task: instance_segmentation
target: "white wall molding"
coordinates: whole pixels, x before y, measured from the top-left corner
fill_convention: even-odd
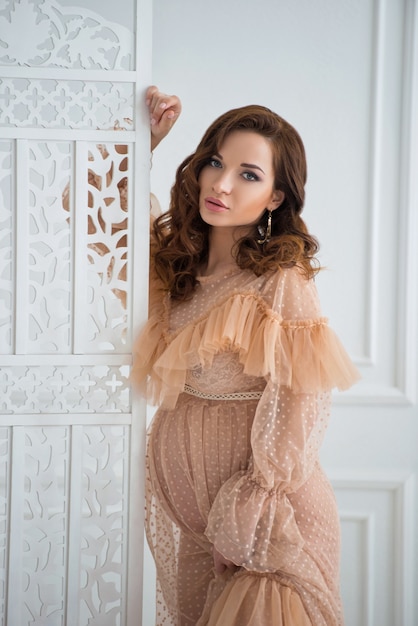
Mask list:
[[[399,303],[398,324],[398,342],[397,359],[398,385],[412,403],[416,403],[418,398],[418,212],[418,121],[417,117],[418,105],[418,4],[416,0],[406,2],[403,64],[404,68],[403,85],[402,145],[399,183],[400,191],[400,228],[398,245],[399,253],[398,302]]]
[[[412,405],[412,398],[403,391],[396,387],[387,386],[383,384],[373,384],[360,381],[352,388],[347,391],[334,393],[333,398],[336,405],[345,405],[388,406],[396,406],[403,407]]]
[[[370,157],[368,178],[369,182],[366,203],[370,208],[368,216],[368,262],[366,262],[367,280],[367,296],[364,329],[366,339],[364,359],[372,365],[376,363],[378,357],[377,342],[377,319],[379,307],[378,301],[379,295],[379,240],[378,236],[380,217],[379,207],[380,195],[381,150],[383,126],[382,120],[384,116],[383,107],[384,101],[382,97],[383,91],[385,36],[384,4],[385,0],[373,0],[373,38],[371,50],[372,60],[371,95],[370,101],[369,122],[370,131],[369,142]]]
[[[364,322],[363,326],[366,340],[364,353],[354,357],[354,361],[364,371],[365,380],[357,385],[355,389],[337,400],[342,403],[393,404],[405,405],[416,402],[418,373],[417,357],[418,351],[418,220],[417,215],[418,197],[416,173],[418,169],[418,126],[416,118],[418,107],[418,61],[417,42],[418,34],[416,0],[404,1],[396,26],[403,30],[392,38],[391,11],[393,7],[388,0],[373,0],[374,33],[371,52],[373,63],[370,92],[369,183],[367,203],[369,207],[368,240],[367,286]],[[387,252],[380,239],[384,225],[382,209],[386,202],[385,142],[390,116],[387,77],[394,70],[388,66],[398,57],[402,74],[401,92],[399,92],[399,120],[395,119],[392,124],[399,124],[399,160],[399,175],[395,190],[396,221],[399,229],[398,236],[392,244],[397,247],[398,268],[395,287],[397,294],[394,333],[379,333],[382,310],[381,298],[385,285],[385,279],[382,275],[382,260]],[[393,341],[395,364],[390,380],[378,381],[374,372],[381,364],[381,345]],[[403,48],[391,50],[397,43]]]
[[[413,607],[414,601],[415,539],[415,475],[411,472],[400,470],[388,471],[358,472],[347,470],[331,470],[327,472],[339,501],[344,500],[344,504],[340,510],[341,521],[369,520],[374,517],[374,525],[368,525],[373,530],[367,533],[367,556],[376,562],[378,546],[377,542],[383,541],[392,547],[394,557],[393,566],[393,610],[396,624],[403,626],[413,626],[414,612]],[[387,527],[392,530],[383,530],[383,522],[377,511],[373,507],[373,495],[390,497],[389,513],[393,520],[393,527]],[[370,605],[371,599],[370,587],[367,593],[367,620],[363,623],[368,626],[373,624],[371,617],[375,612]],[[369,492],[369,497],[366,504],[362,495]],[[371,573],[377,568],[373,562],[369,567]],[[349,511],[347,507],[347,497],[350,504]],[[379,523],[382,528],[377,529]],[[390,536],[383,535],[390,532]]]
[[[361,605],[361,614],[362,624],[367,625],[372,625],[374,616],[374,602],[373,598],[375,590],[375,586],[376,582],[375,577],[374,552],[376,548],[375,541],[375,515],[372,513],[367,513],[355,511],[341,510],[340,515],[341,523],[353,523],[359,526],[361,538],[364,549],[361,555],[361,582],[358,586],[361,590],[362,598],[356,598],[356,602]]]

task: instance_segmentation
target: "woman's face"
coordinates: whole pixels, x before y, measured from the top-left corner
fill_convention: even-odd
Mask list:
[[[274,190],[274,178],[272,149],[268,140],[254,131],[235,131],[228,135],[218,153],[213,155],[211,160],[202,170],[199,177],[200,191],[199,209],[201,217],[205,222],[213,227],[236,227],[257,224],[266,208],[272,210],[278,207],[284,198],[283,192]]]

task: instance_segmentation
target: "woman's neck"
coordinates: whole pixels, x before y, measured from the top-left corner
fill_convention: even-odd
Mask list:
[[[208,261],[205,267],[201,267],[201,275],[206,276],[211,275],[220,271],[226,270],[236,266],[236,262],[232,252],[233,247],[236,241],[236,233],[235,229],[226,227],[224,228],[211,228],[209,235],[209,248]]]

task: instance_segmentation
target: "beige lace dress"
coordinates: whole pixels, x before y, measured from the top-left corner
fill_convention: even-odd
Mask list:
[[[315,283],[304,278],[296,267],[260,277],[242,269],[202,278],[194,297],[186,303],[173,302],[153,284],[149,320],[138,339],[133,377],[148,400],[160,406],[150,427],[147,458],[147,536],[157,567],[157,624],[173,626],[335,626],[343,623],[339,591],[339,523],[333,491],[319,464],[318,453],[330,413],[330,390],[335,386],[344,390],[359,377],[341,344],[320,313]],[[216,575],[213,568],[212,545],[239,567],[235,573]]]

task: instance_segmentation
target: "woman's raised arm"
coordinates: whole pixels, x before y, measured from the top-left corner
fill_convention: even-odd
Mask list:
[[[167,134],[168,134],[181,113],[181,101],[177,96],[165,94],[159,91],[158,87],[154,86],[150,86],[147,90],[146,95],[146,103],[149,109],[151,129],[151,151],[153,151]]]

